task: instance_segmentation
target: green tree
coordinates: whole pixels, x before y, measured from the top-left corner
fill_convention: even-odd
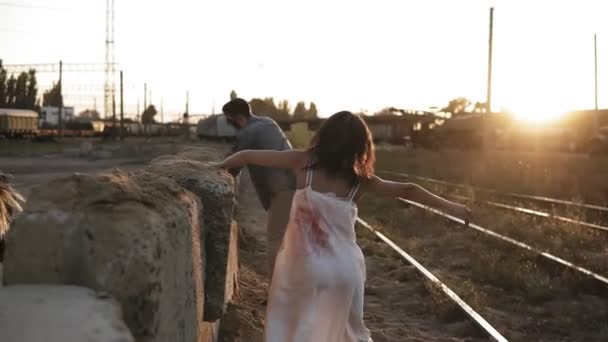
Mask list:
[[[288,101],[289,100],[281,100],[278,105],[278,111],[276,120],[277,119],[288,119],[290,115],[291,109],[291,107]]]
[[[144,126],[144,134],[148,136],[150,124],[152,124],[156,122],[154,118],[154,117],[157,113],[157,110],[156,110],[154,105],[149,105],[144,111],[141,116],[141,121]]]
[[[236,90],[232,90],[230,93],[230,100],[233,100],[237,98],[238,96],[236,92],[234,91]]]
[[[62,104],[62,97],[60,93],[59,84],[53,83],[53,84],[52,88],[48,90],[43,93],[43,106],[49,106],[60,107]]]
[[[6,89],[7,83],[7,72],[4,68],[2,64],[2,60],[0,58],[0,107],[6,107],[7,87]]]
[[[441,111],[446,113],[450,113],[452,117],[461,114],[465,113],[467,108],[471,103],[471,101],[463,97],[458,97],[458,98],[451,100],[446,107],[442,108]]]
[[[16,86],[17,80],[13,77],[15,76],[11,75],[6,84],[6,96],[5,105],[10,108],[14,107],[15,103],[16,91]]]
[[[305,102],[301,101],[297,103],[293,113],[294,118],[301,119],[306,118],[308,113]]]
[[[37,83],[34,69],[30,69],[29,72],[23,72],[15,79],[14,74],[8,79],[8,71],[2,66],[2,60],[0,60],[0,107],[5,107],[23,109],[28,109],[39,110],[37,102],[36,104],[37,90]]]
[[[379,111],[374,113],[373,115],[376,116],[394,116],[395,114],[394,110],[390,107],[386,107]]]
[[[310,102],[310,106],[308,110],[308,117],[311,118],[318,118],[318,111],[316,106],[314,102]]]
[[[257,98],[252,99],[249,103],[252,111],[255,115],[267,116],[277,120],[280,116],[279,110],[275,104],[273,97],[268,97],[263,99]]]
[[[27,100],[28,78],[28,73],[22,72],[17,79],[15,90],[15,98],[14,107],[20,109],[27,109]]]
[[[39,103],[37,103],[37,94],[38,90],[37,85],[36,73],[35,69],[29,69],[28,85],[26,99],[26,108],[38,111]]]
[[[156,122],[154,118],[154,117],[157,113],[157,110],[156,110],[154,105],[149,105],[144,111],[141,116],[141,122],[144,124],[152,124]]]
[[[483,113],[487,112],[487,106],[485,102],[475,102],[474,106],[473,104],[472,112],[477,113]]]

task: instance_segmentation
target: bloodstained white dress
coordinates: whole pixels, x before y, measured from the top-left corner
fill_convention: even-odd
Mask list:
[[[353,201],[358,185],[352,189],[348,198],[337,197],[332,194],[317,192],[311,188],[312,172],[310,168],[307,174],[306,187],[295,192],[288,226],[275,262],[274,274],[269,294],[265,328],[265,342],[371,342],[370,334],[363,321],[363,310],[365,271],[364,257],[357,244],[354,230],[357,208]]]

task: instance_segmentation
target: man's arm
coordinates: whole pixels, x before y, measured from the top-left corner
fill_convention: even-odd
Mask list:
[[[237,167],[241,167],[244,165],[250,164],[274,168],[289,169],[294,169],[303,167],[303,163],[308,160],[308,152],[305,150],[288,150],[284,151],[266,150],[244,150],[232,155],[223,161],[217,166],[230,169]]]
[[[232,149],[226,156],[226,158],[241,151],[253,148],[254,136],[253,132],[250,130],[244,130],[239,132],[236,136],[235,144],[234,144]],[[231,168],[227,171],[234,177],[238,176],[242,168],[242,166]]]

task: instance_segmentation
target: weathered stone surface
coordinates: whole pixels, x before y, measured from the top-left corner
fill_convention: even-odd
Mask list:
[[[162,175],[174,180],[183,187],[198,196],[202,202],[205,209],[203,230],[204,252],[206,262],[205,285],[205,302],[204,317],[205,321],[214,321],[220,318],[224,311],[227,303],[232,298],[238,269],[237,240],[237,226],[232,220],[235,206],[234,185],[232,177],[224,172],[208,168],[207,163],[189,159],[182,154],[175,156],[163,156],[152,161],[149,166],[145,168],[145,172]]]
[[[86,288],[74,286],[48,285],[18,285],[0,288],[0,341],[5,342],[78,342],[84,341],[95,342],[133,342],[134,338],[122,320],[122,313],[119,305],[106,294],[96,292]]]
[[[39,283],[72,284],[109,292],[122,306],[127,324],[138,341],[196,341],[200,336],[204,305],[203,280],[204,265],[201,256],[200,236],[201,204],[197,197],[168,178],[145,172],[130,176],[122,172],[116,171],[95,176],[79,174],[54,180],[35,189],[22,214],[15,221],[7,237],[4,270],[4,281],[6,285]]]
[[[182,151],[177,154],[177,158],[199,161],[203,162],[214,161],[222,161],[225,157],[225,153],[223,153],[216,148],[209,148],[194,146],[185,146]]]

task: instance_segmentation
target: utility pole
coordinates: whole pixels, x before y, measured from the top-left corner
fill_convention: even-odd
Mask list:
[[[121,69],[120,74],[120,140],[124,142],[124,103],[123,98],[123,72]]]
[[[163,103],[163,99],[161,96],[160,109],[161,123],[164,123],[164,116]]]
[[[148,84],[144,83],[144,112],[147,108],[147,85]]]
[[[116,139],[117,122],[116,119],[116,105],[115,92],[113,92],[112,95],[112,141],[115,141]]]
[[[491,105],[492,95],[492,65],[493,43],[493,21],[494,7],[490,8],[489,32],[488,58],[487,96],[486,99],[486,113],[492,113]]]
[[[490,143],[491,128],[490,122],[490,118],[488,114],[492,114],[492,63],[493,41],[493,26],[494,6],[490,7],[489,28],[488,51],[488,71],[487,86],[486,109],[486,115],[482,117],[484,129],[483,140],[482,142],[484,150],[488,150]]]
[[[597,112],[598,108],[598,66],[597,45],[597,34],[594,34],[594,68],[595,68],[594,72],[595,98],[595,109]]]
[[[183,120],[185,132],[186,139],[189,139],[190,132],[189,123],[189,91],[187,91],[186,102],[186,110],[183,116]]]
[[[599,116],[600,116],[598,109],[599,109],[598,104],[598,65],[597,42],[597,34],[594,34],[594,83],[595,87],[594,94],[594,104],[595,112],[593,116],[593,134],[599,129],[600,125],[600,120]]]
[[[115,79],[114,46],[114,0],[106,0],[106,34],[105,45],[106,49],[105,62],[105,74],[104,97],[104,119],[108,119],[110,113],[115,91]]]
[[[62,84],[62,61],[60,61],[59,64],[59,79],[58,88],[59,96],[58,94],[59,99],[58,126],[58,134],[59,138],[63,138],[63,120],[62,116],[63,112],[63,105]]]
[[[187,91],[186,102],[186,112],[184,113],[188,114],[189,112],[189,91]]]

